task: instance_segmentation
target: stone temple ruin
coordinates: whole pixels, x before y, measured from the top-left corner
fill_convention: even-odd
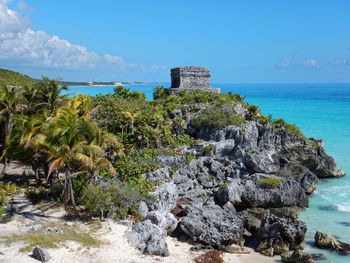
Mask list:
[[[190,91],[195,89],[214,92],[220,93],[220,88],[212,88],[210,85],[210,71],[206,68],[190,66],[182,66],[184,67],[179,67],[171,69],[171,86],[168,90],[173,94],[178,94],[180,90]]]

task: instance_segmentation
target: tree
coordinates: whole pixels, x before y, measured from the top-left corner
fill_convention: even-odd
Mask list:
[[[54,171],[58,169],[64,173],[65,178],[62,193],[62,200],[67,211],[71,213],[69,206],[71,204],[76,215],[78,214],[75,205],[75,200],[72,185],[72,178],[80,174],[94,171],[101,165],[108,167],[114,174],[114,170],[111,164],[103,158],[104,152],[102,148],[97,144],[100,133],[100,131],[95,123],[84,117],[79,117],[77,111],[67,107],[63,107],[58,110],[56,117],[52,118],[45,129],[46,131],[46,143],[48,147],[50,156],[50,166],[49,175]]]
[[[3,129],[2,132],[4,140],[3,145],[3,149],[5,148],[7,136],[8,136],[12,128],[11,119],[14,114],[19,111],[20,105],[20,95],[18,91],[18,88],[14,87],[6,86],[1,86],[0,89],[0,115],[4,123]],[[0,178],[3,178],[6,172],[7,158],[6,156],[2,155],[3,164],[4,166],[2,171],[0,175]]]
[[[69,89],[65,86],[61,85],[59,80],[54,79],[50,80],[49,78],[43,77],[42,78],[42,82],[37,84],[36,88],[38,89],[38,94],[41,102],[37,106],[43,107],[47,109],[51,115],[55,115],[56,111],[62,106],[64,105],[67,100],[67,94],[65,95],[61,95],[62,90],[67,90]]]

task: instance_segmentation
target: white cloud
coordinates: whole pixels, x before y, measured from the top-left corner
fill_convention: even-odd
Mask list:
[[[313,67],[319,67],[319,65],[318,61],[317,61],[314,59],[311,59],[304,61],[304,65],[306,66]]]
[[[86,47],[73,44],[66,40],[61,39],[55,35],[51,35],[43,31],[37,31],[33,30],[32,22],[29,18],[14,10],[8,9],[9,0],[0,0],[0,63],[10,65],[38,67],[60,69],[102,69],[106,67],[124,71],[132,68],[140,70],[144,70],[145,66],[127,62],[123,58],[106,54],[101,56],[94,52],[88,51]],[[24,1],[20,1],[17,7],[21,10],[31,8]]]

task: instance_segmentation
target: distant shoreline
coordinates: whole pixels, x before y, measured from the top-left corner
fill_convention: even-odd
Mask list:
[[[76,87],[83,86],[96,87],[107,86],[114,87],[112,86],[117,86],[119,85],[109,84],[98,84],[90,85],[87,83],[78,83],[74,84],[68,83],[70,84],[65,84],[63,81],[62,83],[70,87]],[[170,84],[166,82],[134,82],[130,82],[128,83],[122,83],[121,86],[132,85],[139,85],[156,84]]]

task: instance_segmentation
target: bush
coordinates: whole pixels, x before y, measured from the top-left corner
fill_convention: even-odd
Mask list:
[[[143,196],[137,188],[129,184],[118,181],[113,181],[111,182],[103,182],[98,185],[91,185],[84,187],[80,201],[84,205],[86,210],[93,216],[98,216],[103,219],[105,216],[114,218],[118,220],[125,217],[129,214],[140,217],[138,210],[138,204],[143,198]]]
[[[285,122],[281,117],[273,122],[273,126],[276,127],[283,127],[290,132],[296,135],[305,139],[305,138],[299,127],[298,127],[294,124],[290,124]]]
[[[58,185],[52,188],[39,187],[34,189],[28,189],[25,194],[28,199],[32,202],[35,203],[39,203],[43,201],[48,201],[61,202],[61,200],[62,186]]]
[[[280,185],[280,181],[276,178],[259,178],[258,182],[260,186],[268,188],[274,188],[279,186]]]
[[[193,125],[196,130],[200,130],[202,128],[217,129],[221,129],[225,127],[230,125],[234,125],[238,126],[245,121],[244,117],[226,112],[222,109],[212,108],[211,109],[207,109],[203,111],[197,116],[191,120],[191,124]]]
[[[9,182],[8,183],[0,182],[0,195],[6,195],[6,196],[18,194],[20,191],[20,189],[16,184]]]

